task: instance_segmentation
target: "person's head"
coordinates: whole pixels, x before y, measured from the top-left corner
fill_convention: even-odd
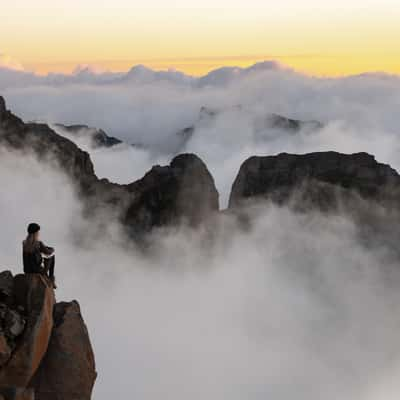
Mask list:
[[[28,235],[29,238],[33,241],[37,241],[39,240],[40,232],[40,226],[36,223],[32,223],[30,224],[29,224],[27,229]]]

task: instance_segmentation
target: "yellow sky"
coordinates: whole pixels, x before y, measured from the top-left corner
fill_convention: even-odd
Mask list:
[[[400,74],[400,2],[396,0],[278,0],[140,0],[14,0],[1,5],[0,26],[0,53],[6,54],[19,61],[25,68],[44,73],[51,71],[71,72],[77,64],[94,64],[109,70],[126,70],[134,64],[142,63],[154,68],[175,68],[193,74],[201,74],[223,65],[235,65],[244,66],[266,59],[275,59],[287,65],[312,74],[325,75],[340,75],[379,70]]]

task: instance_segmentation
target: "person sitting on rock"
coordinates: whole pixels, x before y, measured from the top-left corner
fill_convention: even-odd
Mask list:
[[[46,246],[40,240],[40,226],[35,223],[30,223],[27,229],[28,235],[23,242],[23,257],[24,273],[40,273],[50,278],[54,288],[56,288],[54,272],[55,266],[55,252],[54,248]]]

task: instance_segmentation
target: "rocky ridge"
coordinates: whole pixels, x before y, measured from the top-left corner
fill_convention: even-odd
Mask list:
[[[185,154],[175,157],[169,166],[154,166],[142,179],[127,185],[121,185],[110,182],[106,179],[98,179],[95,173],[93,164],[88,153],[66,138],[58,134],[45,124],[25,123],[6,109],[5,101],[0,96],[0,144],[14,150],[36,154],[38,158],[55,162],[68,176],[74,184],[78,192],[85,201],[87,214],[92,214],[105,209],[122,223],[128,233],[135,236],[143,235],[160,226],[178,224],[184,222],[191,226],[196,226],[218,211],[218,195],[213,178],[204,163],[194,154]]]
[[[0,273],[0,400],[23,399],[56,400],[89,400],[96,376],[94,357],[88,334],[78,303],[56,303],[53,292],[45,278],[38,275],[18,275],[14,278],[10,272]],[[212,215],[219,215],[218,196],[214,181],[205,164],[194,154],[180,154],[167,166],[154,166],[142,179],[127,185],[119,185],[97,178],[89,155],[73,143],[43,124],[25,123],[6,109],[5,101],[0,96],[0,143],[9,149],[34,153],[38,158],[56,162],[70,178],[87,204],[88,213],[104,208],[114,213],[133,237],[139,238],[156,228],[184,224],[195,227],[207,222]],[[275,204],[301,211],[316,210],[320,212],[329,212],[345,208],[355,216],[360,225],[370,224],[374,245],[385,243],[398,251],[400,198],[400,175],[389,166],[376,161],[374,157],[366,153],[342,154],[335,152],[321,152],[301,155],[283,153],[275,156],[251,157],[243,163],[233,184],[227,214],[236,216],[253,204]],[[278,119],[278,123],[297,129],[295,121]]]
[[[107,135],[102,129],[93,128],[86,125],[71,125],[55,124],[55,127],[66,134],[72,137],[78,138],[82,137],[88,139],[92,148],[109,148],[123,143],[122,141],[115,137]]]
[[[61,168],[70,178],[85,201],[87,213],[96,215],[97,211],[107,209],[108,213],[118,219],[132,237],[140,239],[157,228],[184,224],[194,227],[204,224],[219,212],[218,193],[212,176],[203,162],[195,154],[183,154],[176,156],[168,166],[155,166],[139,180],[127,185],[119,185],[96,177],[90,156],[69,140],[59,135],[44,124],[27,124],[7,110],[4,101],[0,96],[0,144],[16,150],[32,152],[42,159],[55,160]],[[378,204],[388,210],[399,210],[399,174],[388,166],[377,162],[374,157],[365,153],[343,154],[332,152],[321,152],[301,155],[283,153],[275,156],[251,157],[243,163],[232,187],[228,211],[234,211],[250,201],[265,200],[281,205],[287,204],[298,210],[317,209],[323,211],[337,209],[347,204],[348,208],[357,209],[356,203],[360,199]],[[303,124],[310,124],[316,129],[321,126],[315,121],[302,122],[273,115],[271,124],[293,130],[302,129]],[[200,112],[200,120],[207,120],[214,117],[218,111],[204,108]]]
[[[354,197],[355,195],[367,200],[372,200],[389,207],[398,207],[400,197],[400,175],[388,165],[378,163],[373,156],[366,153],[344,154],[333,152],[319,152],[300,155],[283,153],[276,156],[252,157],[243,163],[232,187],[229,204],[230,209],[244,204],[247,200],[262,199],[267,199],[278,204],[290,203],[303,208],[312,207],[322,209],[329,209],[335,206],[339,193],[342,199]]]
[[[317,131],[323,128],[323,124],[318,121],[312,120],[302,120],[290,118],[276,113],[267,113],[261,117],[256,118],[253,122],[253,131],[254,139],[260,142],[267,141],[272,133],[277,133],[287,135],[294,135],[302,132],[309,134]],[[185,150],[186,147],[197,131],[203,127],[215,121],[217,117],[225,113],[234,111],[241,114],[246,115],[246,111],[240,104],[230,108],[220,109],[201,106],[197,120],[192,124],[178,131],[176,135],[176,144],[171,150],[177,153]]]

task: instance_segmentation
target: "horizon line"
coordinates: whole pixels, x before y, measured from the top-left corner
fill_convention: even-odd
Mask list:
[[[142,66],[154,72],[168,72],[168,71],[181,73],[189,77],[200,78],[205,76],[212,72],[222,68],[231,68],[248,69],[258,64],[267,63],[275,63],[283,69],[290,70],[296,73],[312,77],[327,78],[340,78],[370,74],[382,74],[396,76],[400,76],[400,71],[390,71],[383,68],[369,69],[346,73],[325,73],[321,72],[317,73],[306,69],[297,67],[281,61],[283,59],[333,59],[339,56],[331,55],[326,56],[318,54],[294,54],[296,55],[266,56],[226,56],[202,57],[170,58],[159,58],[115,60],[99,60],[92,62],[53,62],[28,63],[20,64],[23,68],[14,68],[10,66],[0,64],[0,69],[6,69],[17,72],[31,74],[40,77],[44,77],[55,75],[73,76],[86,69],[91,71],[94,75],[111,74],[126,74],[135,67]],[[68,68],[58,69],[46,69],[41,72],[34,68],[28,68],[33,65],[52,66],[68,66]],[[187,69],[181,67],[194,67],[199,65],[207,67],[197,73],[191,72]],[[127,64],[124,68],[116,69],[108,68],[103,64]],[[244,63],[210,64],[213,61],[248,61]],[[188,64],[184,64],[196,61],[204,63]],[[173,62],[173,66],[168,64]]]

